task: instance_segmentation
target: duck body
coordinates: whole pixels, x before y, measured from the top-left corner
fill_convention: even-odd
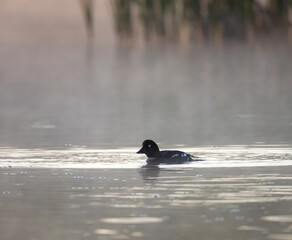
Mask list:
[[[140,154],[144,153],[148,157],[147,162],[149,164],[158,164],[162,163],[167,164],[180,164],[189,162],[194,161],[200,161],[199,159],[195,157],[190,154],[180,151],[174,150],[166,150],[160,151],[157,144],[154,141],[150,140],[145,140],[142,144],[142,148],[136,153]]]

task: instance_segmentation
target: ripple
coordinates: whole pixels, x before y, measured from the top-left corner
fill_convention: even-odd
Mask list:
[[[270,239],[281,240],[291,240],[292,238],[292,234],[272,234],[268,235],[269,240]]]
[[[123,218],[104,218],[99,221],[106,223],[119,224],[141,224],[154,223],[158,223],[163,222],[163,218],[151,217],[127,217]]]
[[[115,235],[119,233],[115,230],[113,229],[112,229],[97,229],[93,232],[96,234],[103,235]]]
[[[276,216],[265,216],[261,218],[261,219],[265,221],[276,222],[292,222],[292,215],[280,215]],[[291,237],[290,239],[292,239]]]

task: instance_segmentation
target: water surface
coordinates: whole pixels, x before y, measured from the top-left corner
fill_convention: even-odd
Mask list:
[[[145,156],[135,154],[134,149],[110,149],[101,150],[73,148],[54,150],[37,149],[33,150],[5,148],[1,149],[0,174],[0,208],[1,214],[0,223],[1,239],[8,240],[17,238],[34,239],[104,239],[193,239],[193,235],[201,239],[273,239],[277,240],[290,239],[292,235],[292,173],[292,152],[289,146],[266,146],[219,146],[191,149],[184,149],[206,160],[189,164],[173,165],[146,166]]]
[[[195,236],[201,239],[274,239],[279,240],[290,239],[292,235],[291,223],[292,219],[292,187],[291,163],[289,166],[247,167],[214,167],[210,168],[198,167],[143,167],[127,169],[123,168],[98,168],[94,169],[66,168],[0,168],[0,204],[1,216],[0,221],[1,239],[5,240],[18,238],[33,239],[120,239],[191,239]]]

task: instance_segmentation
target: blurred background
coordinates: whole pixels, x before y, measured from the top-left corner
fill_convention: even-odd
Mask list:
[[[167,147],[175,145],[191,147],[207,145],[268,145],[273,144],[292,145],[292,1],[288,0],[81,0],[37,0],[1,0],[0,8],[0,147],[27,148],[61,148],[67,146],[84,146],[88,148],[102,148],[139,147],[145,138],[151,138]]]

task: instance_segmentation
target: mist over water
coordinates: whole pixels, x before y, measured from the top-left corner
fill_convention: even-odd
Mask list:
[[[280,21],[262,21],[262,28],[255,24],[256,20],[240,19],[245,22],[243,30],[237,32],[226,23],[238,24],[238,29],[242,28],[238,21],[223,18],[215,23],[216,10],[210,10],[208,24],[204,24],[203,17],[187,18],[184,23],[180,23],[176,32],[167,22],[169,12],[168,8],[148,24],[138,17],[145,11],[149,13],[150,9],[128,2],[130,13],[127,15],[126,6],[119,6],[120,1],[94,1],[91,13],[94,17],[93,31],[95,38],[88,38],[81,8],[71,1],[53,2],[24,3],[16,1],[1,3],[1,31],[0,68],[1,78],[0,101],[0,146],[22,148],[57,148],[67,145],[99,148],[136,147],[146,138],[152,138],[168,146],[179,144],[191,147],[204,145],[265,144],[292,144],[292,121],[291,40],[289,40],[289,27]],[[164,26],[163,30],[155,25],[159,22]],[[128,16],[132,16],[128,22],[123,20]],[[175,16],[179,16],[180,11],[176,9]],[[241,16],[238,12],[234,11],[235,16]],[[188,16],[196,13],[190,12]]]

